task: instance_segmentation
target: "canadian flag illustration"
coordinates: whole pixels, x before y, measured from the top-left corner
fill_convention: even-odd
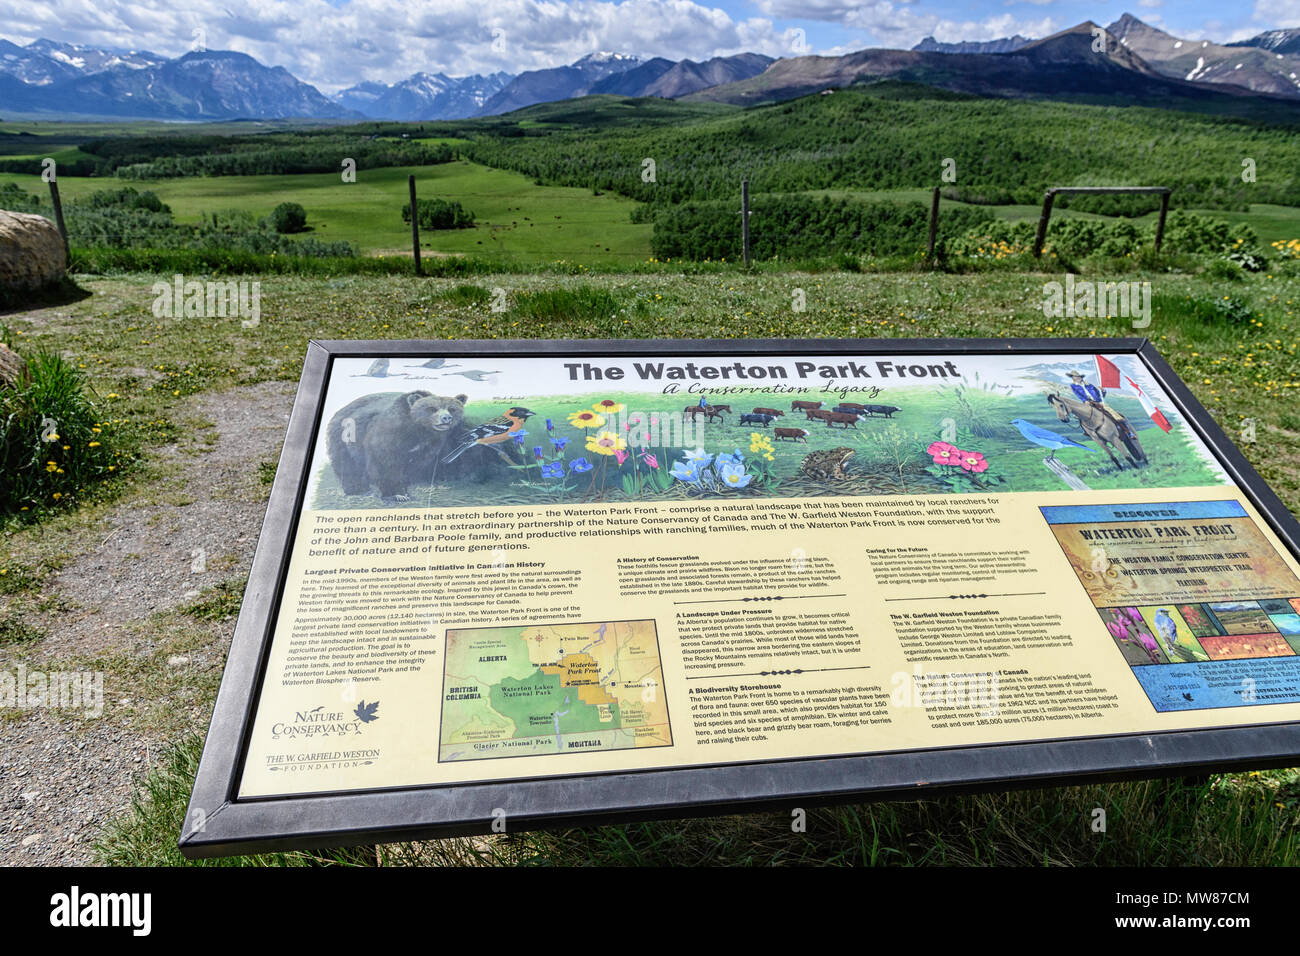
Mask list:
[[[1095,355],[1098,383],[1102,389],[1117,389],[1128,392],[1136,397],[1154,423],[1167,433],[1171,431],[1171,425],[1165,416],[1155,405],[1139,385],[1126,375],[1112,362],[1100,355]]]

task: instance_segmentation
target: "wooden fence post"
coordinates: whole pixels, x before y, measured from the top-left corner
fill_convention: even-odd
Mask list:
[[[1032,252],[1035,258],[1040,257],[1044,246],[1055,194],[1059,193],[1068,194],[1110,195],[1121,194],[1160,194],[1161,202],[1155,237],[1155,253],[1159,253],[1162,244],[1164,228],[1172,190],[1168,187],[1137,186],[1133,187],[1121,186],[1119,187],[1053,187],[1046,191]]]
[[[1154,242],[1154,250],[1157,255],[1160,253],[1163,237],[1170,197],[1170,192],[1167,191],[1161,194],[1161,206],[1159,212],[1157,225]]]
[[[414,270],[416,275],[422,275],[421,259],[419,239],[418,212],[415,175],[411,174],[408,179],[410,201],[411,223],[414,263]]]
[[[52,178],[49,183],[52,204],[55,215],[56,225],[61,235],[65,249],[65,264],[70,266],[70,246],[58,189],[56,181]]]
[[[742,251],[744,267],[749,268],[750,264],[750,242],[749,219],[749,185],[747,179],[742,179]]]
[[[1033,247],[1032,253],[1035,258],[1040,258],[1045,239],[1054,201],[1055,190],[1049,189],[1044,193],[1044,199]]]
[[[929,220],[928,251],[927,257],[932,260],[934,258],[936,243],[940,202],[940,187],[934,187],[932,197]]]

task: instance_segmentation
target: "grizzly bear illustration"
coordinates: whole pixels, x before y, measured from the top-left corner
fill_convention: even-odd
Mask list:
[[[468,399],[464,393],[453,397],[437,396],[423,389],[404,393],[394,392],[375,393],[358,398],[337,412],[329,422],[326,435],[328,456],[345,495],[365,495],[375,486],[384,500],[409,501],[406,493],[410,484],[431,484],[439,475],[439,462],[445,446],[454,444],[464,433],[464,406]],[[470,464],[457,469],[463,475]]]

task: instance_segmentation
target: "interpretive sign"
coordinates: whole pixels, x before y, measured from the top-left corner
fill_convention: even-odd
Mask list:
[[[188,856],[406,839],[1085,779],[1283,765],[1300,756],[1300,527],[1145,339],[724,341],[328,342],[312,343],[180,845]]]

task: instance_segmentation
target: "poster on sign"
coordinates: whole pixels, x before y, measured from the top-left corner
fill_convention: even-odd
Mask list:
[[[829,340],[789,342],[313,343],[181,846],[191,856],[444,835],[653,815],[840,800],[1120,773],[1155,775],[1211,767],[1275,765],[1300,752],[1300,581],[1295,522],[1145,340]]]

